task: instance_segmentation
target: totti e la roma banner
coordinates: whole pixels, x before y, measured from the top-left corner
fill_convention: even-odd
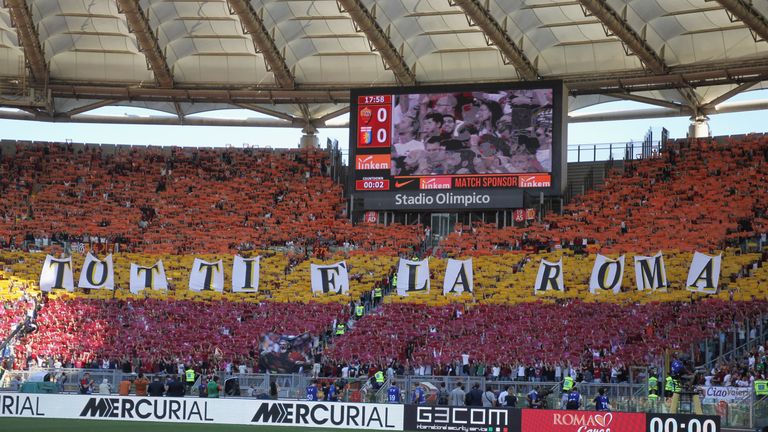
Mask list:
[[[49,292],[55,289],[73,292],[76,288],[115,290],[115,272],[111,254],[101,260],[89,252],[81,269],[77,288],[74,284],[74,272],[71,257],[58,258],[48,255],[43,264],[39,284],[42,291]],[[350,288],[349,267],[345,261],[324,264],[311,263],[308,285],[315,295],[349,294]],[[589,291],[594,295],[618,294],[625,290],[623,284],[626,268],[624,255],[614,259],[598,254],[595,259],[589,283]],[[688,290],[706,294],[717,294],[723,258],[719,255],[712,256],[697,252],[693,255],[685,285]],[[403,296],[429,291],[431,277],[428,258],[420,261],[400,259],[398,267],[396,284],[397,294]],[[635,280],[639,291],[665,291],[669,285],[663,256],[660,252],[653,256],[634,256]],[[196,257],[189,274],[189,289],[196,292],[209,291],[225,292],[226,288],[223,259],[210,263]],[[443,295],[448,296],[466,293],[475,295],[473,259],[462,260],[448,259],[443,280]],[[232,293],[255,293],[259,291],[261,264],[260,257],[246,258],[235,256],[232,267],[230,288]],[[168,290],[168,282],[162,260],[151,265],[130,263],[130,293],[137,294],[145,290]],[[561,257],[556,263],[540,259],[533,289],[535,295],[567,291],[565,274],[570,270]]]

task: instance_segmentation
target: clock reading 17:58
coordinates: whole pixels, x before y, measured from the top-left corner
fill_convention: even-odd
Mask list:
[[[358,105],[381,104],[391,104],[391,95],[368,95],[366,96],[358,96]]]

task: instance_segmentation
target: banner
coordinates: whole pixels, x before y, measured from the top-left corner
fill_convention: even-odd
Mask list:
[[[342,261],[331,265],[323,265],[311,264],[311,287],[313,293],[337,293],[346,294],[349,290],[349,280],[346,262]]]
[[[732,387],[710,386],[702,386],[698,388],[703,403],[714,404],[721,401],[725,401],[729,404],[738,403],[750,398],[753,392],[753,387]]]
[[[224,282],[224,278],[223,265],[221,260],[211,263],[195,258],[192,269],[190,273],[189,284],[189,289],[198,292],[208,290],[223,292]]]
[[[218,424],[292,426],[357,430],[366,429],[403,431],[404,405],[395,405],[360,403],[293,401],[265,401],[241,398],[211,399],[168,397],[122,397],[114,395],[74,395],[1,393],[0,398],[0,417],[63,419],[85,420],[208,424],[211,429]],[[86,423],[82,430],[98,429],[98,426],[90,426]]]
[[[459,260],[449,259],[447,265],[444,280],[443,291],[443,295],[447,295],[450,293],[460,294],[464,292],[473,293],[473,271],[472,260],[471,258],[467,260]]]
[[[543,431],[550,432],[573,432],[596,431],[637,432],[646,432],[646,413],[603,412],[570,410],[551,410],[527,409],[522,412],[521,430],[525,432]],[[667,432],[662,429],[657,432]]]
[[[538,272],[535,284],[534,291],[535,294],[542,293],[549,290],[564,291],[563,273],[562,258],[558,262],[554,263],[542,259]]]
[[[625,265],[625,255],[620,256],[617,260],[613,260],[598,253],[595,262],[590,279],[589,291],[593,294],[602,291],[611,291],[615,294],[620,294]]]
[[[145,267],[132,263],[130,269],[130,283],[129,287],[131,293],[136,294],[145,289],[164,290],[168,290],[168,284],[162,260],[159,260],[153,267]]]
[[[711,294],[716,294],[718,290],[720,272],[721,268],[722,254],[715,256],[710,256],[697,251],[694,254],[687,278],[687,290]]]
[[[86,256],[80,275],[78,286],[79,288],[102,289],[114,290],[114,271],[112,257],[111,253],[102,261],[98,260],[94,255],[89,252]]]
[[[474,432],[501,431],[516,432],[520,431],[521,409],[505,408],[466,407],[440,406],[406,405],[405,409],[404,430],[417,431],[425,430],[430,431],[451,431]]]
[[[667,279],[663,256],[661,250],[657,254],[651,257],[638,255],[634,257],[636,281],[638,290],[642,291],[646,289],[655,290],[666,290],[667,284]]]
[[[272,373],[284,374],[299,373],[302,367],[305,372],[311,370],[313,364],[312,343],[313,339],[311,333],[304,333],[298,336],[288,335],[279,335],[270,333],[263,336],[260,346],[259,363],[259,367]]]
[[[46,255],[40,278],[40,291],[49,292],[54,289],[64,289],[73,293],[74,289],[73,273],[71,257],[60,259],[55,258],[49,255]]]
[[[244,258],[238,255],[237,254],[234,258],[232,274],[232,292],[248,292],[253,293],[258,292],[260,272],[260,256],[253,258]]]
[[[429,292],[430,288],[430,277],[428,259],[420,261],[416,261],[400,258],[397,276],[397,291],[399,296],[407,296],[412,292],[419,292],[424,291]]]

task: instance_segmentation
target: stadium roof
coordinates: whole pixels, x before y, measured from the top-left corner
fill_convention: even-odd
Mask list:
[[[734,0],[301,0],[4,0],[0,12],[0,107],[17,107],[20,111],[0,110],[0,117],[63,121],[101,121],[87,111],[110,105],[150,108],[172,114],[138,119],[112,118],[107,121],[171,124],[230,124],[316,128],[347,111],[349,87],[491,82],[563,78],[571,91],[570,110],[610,101],[627,99],[659,106],[652,111],[601,115],[600,120],[647,116],[704,115],[715,112],[716,106],[742,91],[766,88],[768,77],[768,1]],[[252,110],[270,117],[245,120],[187,118],[191,114],[231,108]],[[718,112],[766,108],[766,101],[718,106]]]

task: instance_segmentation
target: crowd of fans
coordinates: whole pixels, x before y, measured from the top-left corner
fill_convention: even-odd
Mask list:
[[[311,335],[312,343],[312,370],[315,375],[342,376],[389,370],[394,374],[486,376],[491,379],[547,380],[562,377],[566,368],[577,370],[588,380],[622,381],[631,366],[658,363],[664,349],[687,350],[702,339],[715,337],[766,309],[764,294],[749,302],[712,299],[705,301],[614,304],[567,299],[509,304],[478,297],[470,303],[427,306],[417,300],[404,304],[366,298],[366,315],[355,321],[354,303],[302,301],[285,297],[255,303],[212,300],[146,298],[133,300],[90,298],[86,295],[46,300],[37,318],[38,331],[21,339],[14,349],[15,368],[30,366],[120,368],[134,372],[178,371],[179,365],[194,364],[199,368],[259,371],[264,335]],[[388,279],[397,255],[412,252],[422,243],[423,231],[417,227],[349,223],[340,187],[328,177],[328,154],[315,150],[288,151],[125,148],[108,150],[99,146],[42,145],[16,146],[16,155],[1,159],[0,247],[19,248],[24,242],[45,249],[58,240],[94,245],[108,243],[112,249],[184,255],[289,246],[320,251],[342,246],[368,258],[359,279]],[[626,165],[624,173],[610,178],[604,188],[577,198],[563,213],[525,227],[462,226],[439,247],[450,256],[493,254],[501,248],[531,252],[564,248],[579,252],[646,252],[660,249],[716,251],[742,239],[759,237],[765,230],[767,138],[747,139],[737,145],[702,142],[672,146],[655,159]],[[6,300],[0,314],[0,337],[16,322],[25,300]],[[294,278],[302,258],[299,254],[288,259],[284,280]],[[340,322],[348,322],[351,329],[332,338]],[[495,284],[503,287],[509,272],[495,275]],[[731,280],[735,287],[750,269]],[[388,255],[385,266],[376,256]],[[526,267],[522,253],[518,269]]]

